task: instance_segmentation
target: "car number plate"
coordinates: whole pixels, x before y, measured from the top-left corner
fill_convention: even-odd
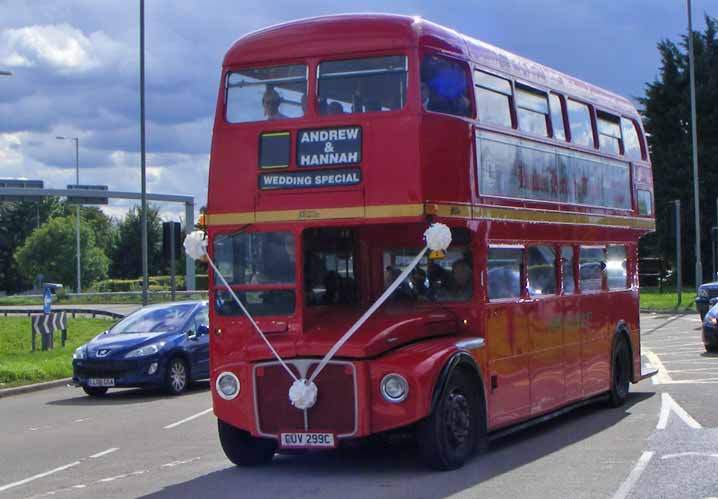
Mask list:
[[[311,433],[304,432],[300,433],[280,433],[280,446],[283,448],[335,448],[335,436],[331,433]]]
[[[93,387],[113,387],[115,384],[115,380],[111,378],[89,378],[88,381],[88,386]]]

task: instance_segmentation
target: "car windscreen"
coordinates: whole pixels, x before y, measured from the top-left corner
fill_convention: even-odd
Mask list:
[[[169,331],[180,328],[196,305],[192,303],[188,303],[158,308],[154,307],[142,309],[130,315],[111,328],[110,333],[115,334],[150,333],[156,333]]]

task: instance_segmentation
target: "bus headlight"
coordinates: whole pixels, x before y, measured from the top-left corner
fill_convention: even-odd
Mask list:
[[[392,373],[383,377],[380,386],[380,390],[383,397],[386,401],[393,403],[399,403],[405,400],[408,395],[409,389],[409,385],[405,378],[398,374]]]
[[[225,400],[232,400],[240,393],[240,382],[236,375],[230,372],[223,372],[217,377],[216,384],[216,391],[219,396]]]

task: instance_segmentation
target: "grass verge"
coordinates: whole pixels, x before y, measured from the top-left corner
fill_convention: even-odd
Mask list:
[[[656,288],[642,288],[640,292],[640,306],[641,310],[664,312],[695,312],[695,293],[691,290],[683,290],[680,306],[678,302],[678,295],[674,289],[667,289],[660,294]]]
[[[53,306],[71,305],[114,304],[141,304],[141,295],[136,296],[86,296],[75,298],[61,297],[53,296]],[[13,306],[42,305],[42,299],[38,298],[30,298],[18,296],[0,298],[0,306]],[[199,300],[207,298],[207,292],[189,295],[176,295],[176,301]],[[149,295],[148,300],[149,303],[159,303],[171,301],[171,296],[168,294],[159,296]]]
[[[106,319],[68,318],[68,338],[64,348],[60,346],[60,332],[55,333],[55,348],[44,352],[40,351],[40,337],[36,337],[38,351],[31,352],[31,319],[27,317],[0,317],[0,388],[9,388],[34,383],[70,377],[72,373],[72,356],[75,349],[112,325],[115,321]]]

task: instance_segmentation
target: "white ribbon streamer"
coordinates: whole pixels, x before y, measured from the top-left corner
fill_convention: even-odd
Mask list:
[[[308,381],[309,383],[313,382],[321,371],[336,353],[366,321],[389,297],[410,273],[423,257],[429,248],[427,245],[384,292],[379,298],[336,343],[326,354],[312,374]]]
[[[222,274],[218,269],[209,255],[206,248],[207,246],[206,242],[203,244],[197,242],[198,238],[197,233],[201,234],[201,231],[195,231],[186,237],[185,242],[185,249],[192,249],[187,252],[188,256],[195,259],[199,256],[206,255],[208,262],[220,279],[235,301],[249,320],[272,353],[281,365],[296,382],[298,379],[294,374],[271,344],[266,336],[261,330],[240,299],[239,299]]]
[[[336,343],[327,353],[323,358],[308,380],[307,384],[312,384],[322,370],[331,359],[337,352],[366,321],[389,297],[418,264],[428,250],[436,251],[441,250],[446,250],[451,242],[451,234],[450,229],[446,225],[439,223],[434,223],[426,230],[424,234],[427,244],[423,249],[376,301]]]

